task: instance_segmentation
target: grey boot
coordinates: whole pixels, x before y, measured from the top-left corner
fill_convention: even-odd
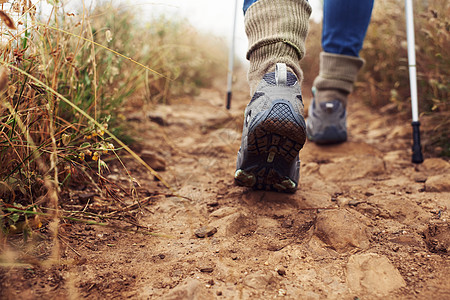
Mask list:
[[[261,190],[273,190],[283,192],[295,192],[298,185],[300,164],[299,159],[299,152],[306,139],[305,122],[303,116],[303,105],[300,86],[302,75],[300,67],[300,60],[304,56],[306,35],[308,30],[308,24],[311,8],[306,0],[259,0],[250,6],[245,15],[245,27],[249,42],[249,49],[246,55],[250,62],[248,77],[252,98],[245,111],[244,122],[241,145],[238,153],[235,176],[235,182],[239,185]]]
[[[347,140],[346,111],[347,101],[347,97],[352,90],[358,73],[364,62],[361,58],[357,57],[322,52],[320,58],[320,72],[314,81],[313,94],[313,98],[310,104],[307,122],[307,133],[308,139],[319,144],[330,144],[343,142]]]

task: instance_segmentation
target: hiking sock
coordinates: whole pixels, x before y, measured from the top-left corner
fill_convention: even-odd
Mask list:
[[[276,63],[286,63],[287,69],[296,75],[299,82],[303,79],[300,62],[305,53],[305,41],[309,26],[308,22],[311,12],[311,8],[307,1],[303,0],[259,0],[250,6],[246,12],[245,17],[245,28],[249,43],[248,51],[246,56],[250,63],[248,74],[248,80],[250,87],[250,94],[253,95],[258,84],[265,74],[274,71]]]
[[[356,80],[358,72],[364,63],[364,60],[358,57],[350,56],[346,55],[321,52],[320,57],[320,69],[319,74],[315,79],[313,85],[316,89],[315,96],[316,101],[321,102],[336,100],[341,101],[346,108],[347,103],[347,96],[352,92],[354,83]]]

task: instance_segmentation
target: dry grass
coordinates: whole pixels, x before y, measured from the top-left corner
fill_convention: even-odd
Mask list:
[[[56,241],[58,220],[68,217],[60,208],[60,202],[66,200],[64,196],[71,183],[89,184],[102,195],[107,189],[104,174],[108,172],[107,161],[120,160],[121,151],[126,150],[152,174],[170,188],[161,176],[142,161],[123,141],[129,140],[123,114],[129,100],[139,98],[148,104],[172,101],[182,95],[196,93],[200,87],[211,85],[213,77],[226,75],[226,48],[215,40],[210,43],[183,20],[170,21],[162,17],[142,24],[133,9],[102,5],[89,9],[83,6],[78,13],[65,12],[63,7],[55,5],[50,15],[43,20],[30,1],[15,0],[8,3],[3,8],[1,31],[0,74],[0,227],[3,238],[15,233],[22,233],[24,238],[52,219]],[[134,183],[130,175],[129,195],[133,195]],[[85,217],[85,211],[78,216]]]

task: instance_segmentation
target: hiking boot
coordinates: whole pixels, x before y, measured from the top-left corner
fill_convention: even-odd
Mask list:
[[[331,144],[344,142],[347,140],[346,113],[346,109],[341,101],[337,100],[333,100],[322,102],[316,101],[316,92],[313,87],[313,98],[310,105],[308,115],[306,122],[306,130],[308,139],[318,144]]]
[[[288,72],[285,64],[277,63],[275,72],[265,74],[259,84],[250,102],[246,108],[241,145],[238,154],[235,181],[238,185],[250,187],[260,190],[272,190],[282,192],[295,192],[298,185],[300,168],[299,153],[306,140],[305,122],[303,116],[303,105],[300,87],[296,76],[292,73]]]

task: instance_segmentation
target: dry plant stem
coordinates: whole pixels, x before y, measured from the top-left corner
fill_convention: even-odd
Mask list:
[[[6,141],[8,142],[10,146],[13,150],[17,157],[20,161],[21,166],[24,162],[21,155],[17,152],[16,148],[9,138],[6,134],[7,133],[3,132],[2,133],[5,137]]]
[[[3,64],[14,69],[19,72],[28,77],[59,98],[89,120],[91,121],[108,135],[129,153],[131,154],[133,158],[145,167],[150,173],[156,177],[170,190],[176,195],[175,191],[160,175],[144,161],[132,150],[101,124],[95,120],[84,111],[63,96],[59,93],[32,75],[10,64],[3,61],[0,61]],[[7,103],[10,107],[9,103]]]
[[[137,209],[142,209],[142,205],[148,204],[148,203],[152,198],[152,196],[148,197],[147,197],[136,203],[129,205],[126,207],[120,210],[116,210],[105,215],[106,218],[111,218],[112,215],[117,215],[115,214],[126,212],[130,210]]]
[[[87,176],[93,185],[97,190],[100,194],[102,196],[104,196],[102,189],[96,184],[94,180],[84,168],[80,168],[82,172],[83,172],[85,176]]]
[[[115,150],[112,150],[115,156],[118,160],[123,168],[126,172],[128,177],[129,177],[131,184],[131,190],[134,191],[135,191],[135,187],[133,183],[134,179],[131,175],[129,171],[126,167],[121,159]],[[139,202],[139,199],[136,200]]]
[[[11,103],[2,100],[2,105],[6,106],[6,107],[14,117],[20,129],[26,138],[27,142],[33,149],[32,153],[36,161],[39,168],[44,175],[44,184],[47,189],[47,194],[50,201],[55,207],[55,212],[53,215],[53,221],[51,227],[53,234],[53,239],[54,243],[52,249],[51,261],[48,262],[51,264],[57,261],[59,254],[59,243],[57,238],[59,221],[57,208],[58,206],[58,193],[57,176],[57,172],[55,173],[56,178],[53,181],[47,174],[48,170],[45,164],[44,164],[37,151],[35,151],[37,148],[28,130],[25,126],[15,110],[10,104]],[[56,165],[55,166],[55,170],[57,171]],[[55,151],[52,155],[57,153]]]
[[[51,138],[53,151],[50,155],[50,159],[51,167],[54,170],[53,189],[48,192],[51,193],[50,199],[53,206],[55,210],[52,223],[53,223],[53,231],[52,229],[54,245],[53,243],[51,258],[53,262],[58,262],[60,254],[60,249],[58,237],[59,220],[58,217],[59,214],[58,209],[58,198],[59,188],[58,177],[57,154],[57,148],[56,141],[54,133],[54,121],[55,103],[56,102],[52,101],[50,106],[51,110],[49,110],[49,119],[50,117],[49,131]]]
[[[70,244],[65,241],[64,240],[62,236],[60,235],[58,235],[59,240],[70,249],[77,255],[79,256],[77,257],[81,257],[81,254],[74,249],[74,248],[70,246]]]
[[[174,238],[173,236],[161,234],[153,233],[154,232],[142,231],[134,230],[106,223],[98,222],[89,220],[85,220],[77,218],[65,216],[59,216],[59,217],[58,221],[60,219],[68,220],[89,225],[95,225],[116,229],[125,232],[130,232],[141,233],[147,235],[170,238]],[[24,210],[15,208],[7,207],[6,210],[12,212],[17,212],[29,214],[33,215],[37,215],[51,217],[51,215],[46,213],[33,211]],[[137,225],[137,227],[143,228],[147,228],[146,227],[139,225]],[[136,223],[131,225],[136,226]]]
[[[173,79],[158,72],[146,66],[141,63],[114,50],[96,42],[83,37],[53,26],[48,25],[43,23],[37,22],[38,25],[44,26],[49,29],[56,30],[64,33],[78,38],[93,44],[117,55],[136,64],[141,67],[145,68],[145,69],[150,71],[155,74],[171,81],[173,81]]]
[[[117,219],[119,218],[110,216],[110,215],[115,213],[116,212],[122,212],[120,211],[116,211],[103,215],[93,213],[85,211],[86,207],[87,206],[83,207],[83,210],[78,211],[58,210],[62,213],[69,214],[69,217],[75,216],[79,214],[84,215],[82,216],[89,218],[93,218],[108,219],[119,220]],[[53,209],[45,207],[42,207],[42,209],[52,211]],[[148,197],[144,199],[144,200],[148,200],[147,198],[151,198],[152,197]],[[133,204],[128,207],[130,207],[136,204]],[[127,209],[128,208],[124,208],[123,210]]]
[[[94,117],[96,121],[98,117],[97,108],[97,82],[98,84],[97,75],[97,67],[95,51],[95,45],[91,43],[91,52],[93,71],[93,77],[94,99]],[[92,28],[90,23],[89,21],[87,22],[88,28],[88,32],[89,30],[91,40],[93,41],[94,39],[92,32]]]

